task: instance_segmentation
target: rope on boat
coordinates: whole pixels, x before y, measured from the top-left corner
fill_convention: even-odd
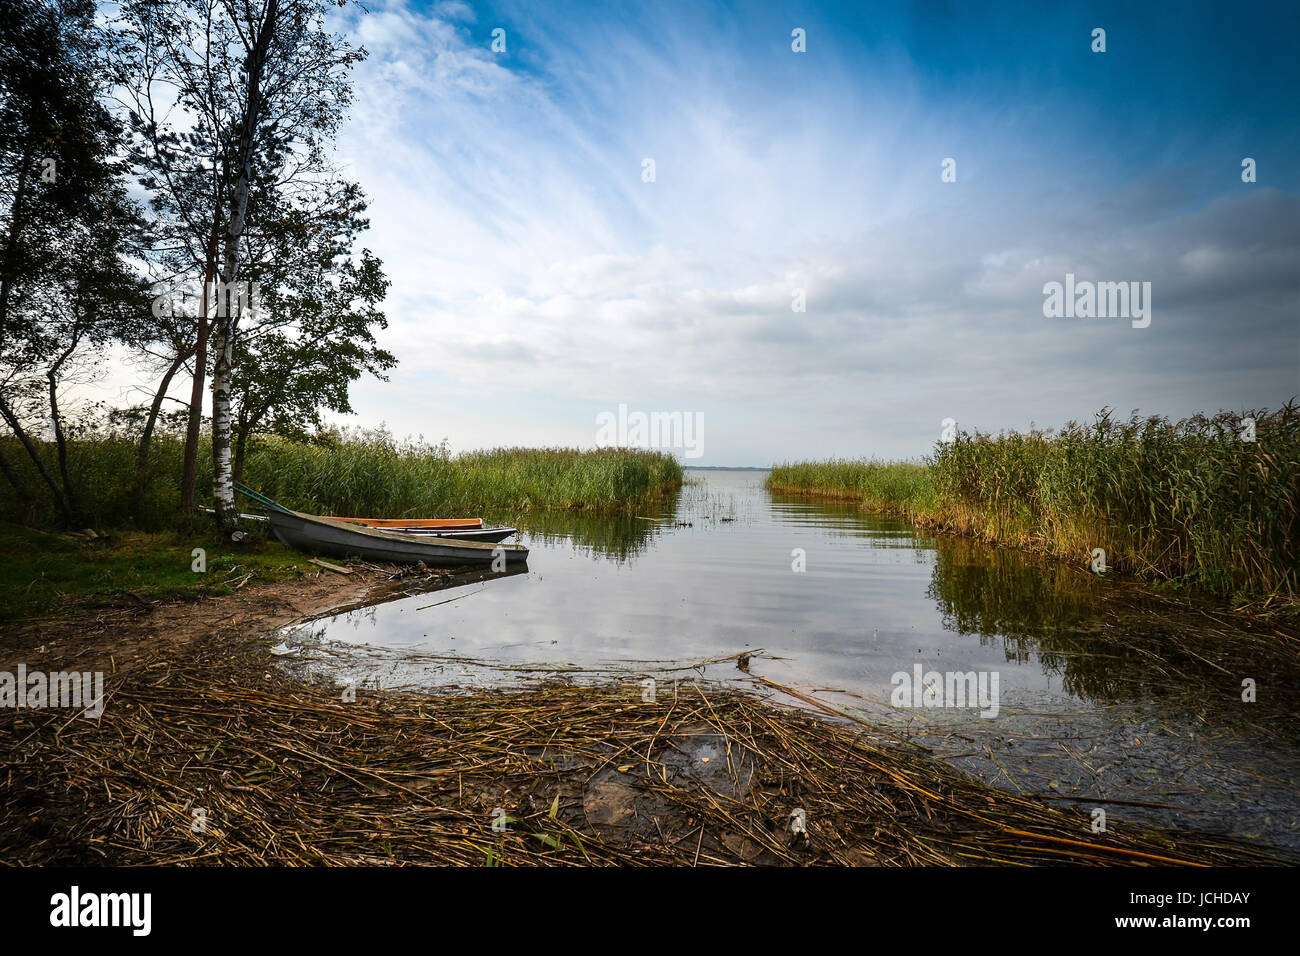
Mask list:
[[[268,509],[285,513],[291,513],[290,510],[282,506],[270,498],[256,491],[241,483],[236,482],[234,486],[235,490]]]

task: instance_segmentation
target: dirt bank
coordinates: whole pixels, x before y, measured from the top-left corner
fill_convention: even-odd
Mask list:
[[[11,670],[19,661],[31,668],[54,670],[64,668],[107,669],[168,646],[182,646],[200,639],[254,635],[333,610],[369,603],[405,592],[437,589],[455,580],[450,572],[420,571],[351,565],[349,575],[322,569],[288,581],[254,585],[217,597],[204,596],[194,600],[148,601],[140,599],[122,606],[83,611],[9,627],[0,632],[0,670]]]

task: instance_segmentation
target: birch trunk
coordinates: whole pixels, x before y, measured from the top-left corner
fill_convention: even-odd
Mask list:
[[[215,360],[212,384],[213,417],[214,509],[222,529],[237,528],[238,514],[234,498],[231,452],[232,426],[230,397],[233,351],[240,310],[247,299],[236,294],[238,305],[230,308],[230,296],[240,276],[240,250],[247,214],[254,143],[262,110],[261,83],[271,41],[277,26],[279,0],[270,0],[246,63],[247,93],[237,147],[238,173],[231,199],[230,214],[227,221],[222,268],[222,299],[218,304],[214,345]]]
[[[214,343],[214,364],[212,382],[213,496],[217,520],[223,529],[237,527],[238,517],[235,505],[231,463],[231,424],[230,383],[236,316],[224,304],[219,304]],[[238,260],[237,253],[234,258],[232,275],[237,275]]]

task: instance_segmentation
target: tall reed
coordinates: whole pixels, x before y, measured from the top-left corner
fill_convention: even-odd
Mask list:
[[[852,460],[836,459],[827,461],[786,463],[773,467],[766,480],[767,489],[776,493],[813,494],[823,498],[861,502],[869,510],[919,516],[932,512],[936,506],[935,492],[929,467],[924,462],[890,462],[874,459]]]
[[[668,454],[634,449],[601,449],[590,451],[560,448],[501,448],[450,456],[442,446],[395,442],[383,433],[367,432],[339,442],[308,445],[272,438],[261,440],[248,454],[244,481],[291,507],[331,514],[408,516],[478,512],[482,509],[517,512],[541,509],[611,513],[624,512],[681,486],[682,466]]]
[[[631,513],[682,485],[682,467],[671,455],[639,449],[601,449],[597,450],[504,448],[451,455],[444,446],[398,441],[384,431],[351,431],[305,443],[270,436],[251,440],[244,465],[244,482],[296,509],[334,515],[427,516],[557,510],[604,514]],[[97,527],[165,527],[177,521],[183,436],[165,433],[155,439],[142,483],[137,482],[135,443],[130,436],[115,432],[83,434],[69,444],[70,476],[87,523]],[[32,495],[30,504],[21,502],[9,482],[0,476],[0,517],[48,527],[60,523],[41,480],[18,441],[0,437],[0,447],[18,470]],[[197,484],[200,500],[210,500],[212,481],[210,442],[201,441]]]
[[[1118,421],[1105,409],[1090,426],[1071,422],[1059,430],[993,434],[960,432],[954,441],[939,445],[924,465],[870,461],[784,464],[773,469],[767,487],[776,492],[802,492],[857,500],[873,510],[901,511],[926,524],[996,542],[1050,552],[1086,564],[1096,548],[1104,549],[1106,564],[1118,570],[1193,585],[1219,594],[1294,603],[1300,587],[1297,544],[1300,540],[1300,409],[1293,400],[1276,411],[1198,415],[1175,422],[1155,415]],[[1254,441],[1242,421],[1254,419]]]

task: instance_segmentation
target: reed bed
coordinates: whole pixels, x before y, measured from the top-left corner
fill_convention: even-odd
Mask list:
[[[383,434],[369,433],[336,443],[307,445],[274,439],[263,440],[249,455],[245,481],[292,507],[334,514],[375,514],[394,515],[477,513],[484,509],[518,512],[550,509],[596,513],[629,512],[681,486],[682,468],[672,456],[640,449],[600,449],[596,450],[504,448],[449,456],[441,447],[415,443],[396,443]]]
[[[57,711],[0,712],[0,859],[10,864],[317,865],[960,865],[975,864],[1186,865],[1279,863],[1264,850],[1206,835],[1123,825],[1113,815],[1107,833],[1092,834],[1087,814],[993,789],[912,747],[865,728],[778,707],[750,694],[694,683],[664,684],[654,702],[643,702],[638,684],[586,687],[566,685],[432,697],[357,690],[355,702],[344,702],[338,690],[298,682],[269,664],[264,644],[213,640],[178,651],[153,650],[108,677],[106,708],[98,723]],[[792,825],[801,810],[804,833]]]
[[[920,523],[998,543],[1047,552],[1087,565],[1095,548],[1104,549],[1106,566],[1154,580],[1176,582],[1260,606],[1295,606],[1300,587],[1300,409],[1293,401],[1273,412],[1223,413],[1174,421],[1155,416],[1117,421],[1105,409],[1091,425],[1068,424],[1060,430],[1002,434],[960,433],[921,464],[841,461],[786,464],[774,468],[767,482],[773,492],[804,493],[861,501],[869,509],[905,513]],[[1243,417],[1254,419],[1254,440],[1247,440]]]
[[[272,436],[251,439],[244,464],[243,481],[293,508],[318,513],[345,515],[426,516],[555,510],[599,514],[634,514],[682,485],[682,466],[671,455],[642,449],[624,449],[504,448],[451,455],[444,446],[415,441],[396,441],[388,432],[355,430],[305,443]],[[166,433],[155,438],[142,483],[137,481],[136,446],[124,433],[82,433],[69,447],[70,477],[87,523],[98,528],[132,526],[150,529],[173,526],[178,515],[183,436]],[[36,498],[34,505],[22,506],[9,483],[0,478],[0,518],[54,527],[60,522],[28,457],[16,440],[0,438],[0,447],[22,474]],[[201,441],[197,479],[198,498],[210,500],[212,477],[210,440]]]
[[[766,488],[775,493],[813,495],[831,500],[855,501],[872,511],[920,517],[932,513],[938,506],[930,468],[927,462],[835,459],[826,461],[786,463],[773,467],[766,480]]]

